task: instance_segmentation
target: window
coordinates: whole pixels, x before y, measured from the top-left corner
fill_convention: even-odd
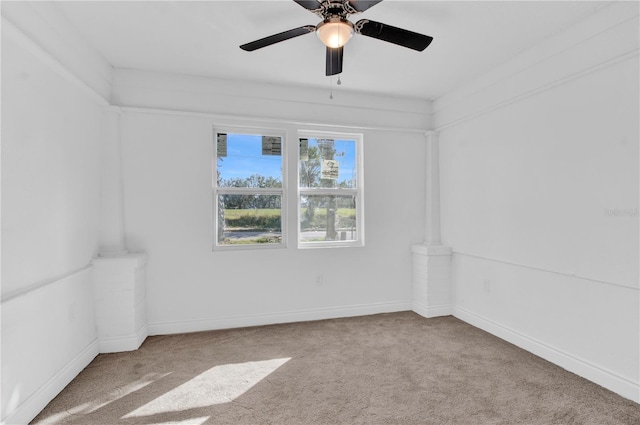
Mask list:
[[[364,242],[362,165],[361,167],[362,137],[359,135],[347,135],[316,133],[301,133],[299,138],[298,195],[298,244],[299,248],[350,246],[362,246]]]
[[[299,248],[364,246],[364,222],[362,152],[362,135],[314,132],[299,132],[298,143],[290,147],[291,166],[297,161],[298,185],[290,187],[290,202],[286,203],[287,193],[286,177],[287,163],[285,132],[262,129],[245,129],[230,127],[214,129],[213,192],[213,218],[214,250],[230,250],[252,248],[278,248],[286,246],[287,226],[292,233],[297,226],[297,239]],[[287,224],[287,208],[294,209],[297,204],[297,214],[288,214],[292,220]]]
[[[214,249],[235,249],[251,247],[271,248],[284,246],[284,190],[283,155],[285,146],[283,133],[268,131],[224,131],[220,129],[214,132],[215,138],[214,148],[215,154],[213,178],[214,230]]]

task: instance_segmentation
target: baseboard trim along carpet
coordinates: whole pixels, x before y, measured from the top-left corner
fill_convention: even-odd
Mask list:
[[[273,324],[320,320],[336,318],[362,316],[375,314],[408,311],[412,309],[411,301],[380,303],[345,306],[327,308],[292,311],[268,314],[229,316],[225,317],[188,321],[164,322],[148,323],[148,329],[149,335],[163,335],[204,331],[252,326],[259,326]]]
[[[14,409],[8,413],[6,417],[2,418],[2,425],[23,424],[27,424],[34,418],[84,369],[94,360],[99,353],[99,345],[97,340],[95,340],[76,356],[64,367],[35,392]]]
[[[412,302],[412,310],[416,313],[426,318],[428,318],[452,315],[452,307],[450,304],[433,306],[426,306],[423,304],[416,302]]]
[[[634,401],[640,404],[640,383],[625,378],[555,347],[549,345],[528,336],[520,332],[495,322],[462,307],[454,306],[453,311],[453,316],[530,352],[567,370],[606,388],[624,397]]]
[[[120,337],[106,338],[99,339],[99,345],[100,353],[109,353],[131,351],[138,349],[140,346],[148,336],[148,326],[145,324],[139,331],[134,334]]]

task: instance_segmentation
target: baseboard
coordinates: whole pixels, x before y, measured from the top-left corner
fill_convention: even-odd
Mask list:
[[[567,370],[606,388],[624,397],[634,401],[640,404],[640,383],[632,381],[575,356],[562,350],[544,343],[508,327],[495,322],[462,307],[454,306],[453,313],[455,317],[492,334],[530,352]]]
[[[346,317],[350,317],[412,310],[411,301],[405,302],[381,303],[304,310],[292,311],[268,314],[233,316],[190,321],[163,322],[149,323],[149,335],[161,335],[243,327],[318,320]]]
[[[429,318],[452,315],[452,307],[450,304],[434,306],[426,306],[423,304],[414,301],[412,304],[412,310],[416,313],[426,318]]]
[[[99,353],[109,353],[130,351],[137,350],[148,336],[148,326],[145,324],[137,333],[121,337],[103,338],[99,340]]]
[[[1,425],[7,425],[27,424],[32,420],[85,368],[91,363],[99,353],[98,348],[98,341],[95,340],[75,357],[63,368],[40,388],[25,400],[6,416],[2,418]]]

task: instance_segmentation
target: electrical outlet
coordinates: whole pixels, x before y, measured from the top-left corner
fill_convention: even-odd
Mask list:
[[[484,292],[489,293],[491,290],[491,282],[489,279],[485,279],[483,282],[483,288]]]

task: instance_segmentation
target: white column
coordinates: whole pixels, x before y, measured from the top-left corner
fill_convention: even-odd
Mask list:
[[[120,109],[115,107],[106,107],[103,112],[102,117],[101,172],[102,176],[101,189],[101,212],[99,256],[115,256],[127,253],[124,232],[123,187],[122,182],[120,137]]]
[[[147,336],[146,299],[146,254],[142,252],[129,252],[126,246],[124,223],[124,208],[121,145],[121,109],[109,106],[105,108],[102,115],[101,181],[101,212],[99,254],[93,261],[93,276],[95,315],[99,346],[101,353],[136,350]]]
[[[425,244],[429,246],[436,245],[441,245],[440,222],[440,190],[439,167],[439,146],[438,133],[434,131],[429,131],[426,135],[427,152],[426,157],[426,203],[425,226]]]
[[[425,134],[426,144],[426,188],[425,197],[426,201],[425,210],[425,239],[423,244],[413,246],[413,290],[412,307],[415,312],[425,317],[432,317],[450,315],[452,311],[450,280],[451,272],[451,248],[442,245],[440,227],[440,184],[439,161],[439,134],[434,131],[430,131]]]

